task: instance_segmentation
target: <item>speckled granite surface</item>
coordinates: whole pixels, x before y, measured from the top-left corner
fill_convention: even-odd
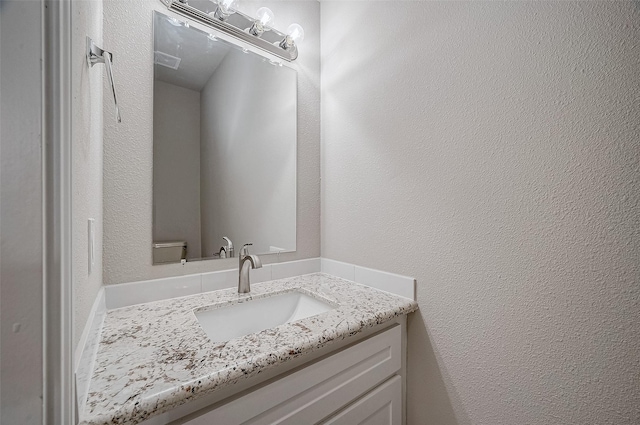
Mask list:
[[[416,310],[418,306],[414,301],[399,297],[352,282],[321,273],[253,284],[251,294],[238,294],[235,288],[137,305],[109,311],[105,319],[85,409],[80,414],[81,425],[114,424],[135,424],[216,390],[228,386],[301,355],[315,351],[327,345]],[[193,310],[208,306],[222,307],[252,298],[262,297],[294,290],[298,290],[338,306],[329,312],[221,343],[214,343],[210,341],[196,319]]]

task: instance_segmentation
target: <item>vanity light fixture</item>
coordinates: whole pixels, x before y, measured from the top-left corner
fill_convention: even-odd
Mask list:
[[[255,20],[252,25],[249,29],[249,33],[255,36],[259,37],[263,34],[265,30],[265,26],[269,24],[273,25],[274,16],[273,12],[268,8],[262,7],[258,9],[257,14],[258,19]]]
[[[273,55],[290,62],[298,57],[297,45],[302,41],[304,34],[301,26],[297,24],[290,25],[287,34],[281,32],[273,27],[273,12],[264,6],[257,10],[257,19],[234,9],[235,0],[221,0],[213,1],[215,8],[212,12],[213,7],[203,10],[191,5],[185,0],[159,0],[172,11],[215,30],[250,44]],[[199,2],[193,2],[194,5],[199,5]]]

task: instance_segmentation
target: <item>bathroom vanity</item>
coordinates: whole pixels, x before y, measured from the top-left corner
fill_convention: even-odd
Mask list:
[[[75,368],[79,424],[132,424],[347,423],[364,422],[402,424],[406,315],[417,308],[415,301],[325,274],[283,274],[275,270],[296,269],[288,260],[317,262],[321,244],[316,233],[319,220],[318,175],[307,173],[307,164],[317,164],[319,100],[319,46],[316,37],[305,54],[273,57],[274,48],[293,54],[292,36],[268,27],[263,34],[245,37],[245,23],[256,23],[236,10],[223,22],[216,15],[220,2],[165,1],[161,2],[104,2],[95,19],[103,23],[103,39],[115,56],[114,67],[123,110],[122,125],[106,125],[100,142],[104,147],[104,226],[102,275],[92,278],[102,284],[77,345]],[[258,282],[246,294],[217,284],[237,263],[235,249],[252,242],[251,254],[272,254],[265,267],[251,272]],[[291,19],[317,27],[318,5],[274,5]],[[360,270],[365,281],[371,272],[351,265],[352,281]],[[127,301],[114,308],[109,292]],[[136,212],[130,218],[119,217],[124,210]],[[225,22],[239,30],[225,31]]]
[[[103,326],[85,408],[79,417],[82,425],[113,424],[260,424],[357,424],[402,424],[406,333],[406,315],[418,309],[415,301],[323,273],[306,275],[254,284],[250,294],[239,294],[235,288],[108,310]],[[203,317],[210,312],[223,315],[207,323]],[[279,318],[274,317],[288,309],[292,311]],[[220,322],[224,332],[214,333]]]

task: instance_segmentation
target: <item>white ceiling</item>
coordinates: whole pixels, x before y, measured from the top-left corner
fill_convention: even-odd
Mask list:
[[[193,90],[201,91],[215,70],[229,51],[230,45],[220,40],[214,41],[208,38],[209,34],[192,27],[186,27],[181,24],[175,25],[171,18],[159,13],[155,13],[154,26],[154,50],[182,59],[177,70],[156,64],[154,65],[155,79]]]

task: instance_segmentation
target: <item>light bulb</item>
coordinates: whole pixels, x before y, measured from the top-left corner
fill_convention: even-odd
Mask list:
[[[301,42],[304,38],[304,31],[302,27],[296,23],[292,23],[288,28],[287,34],[279,44],[279,46],[285,50],[289,50],[290,49]]]
[[[304,39],[304,32],[303,27],[296,23],[292,23],[288,28],[287,32],[288,34],[296,44],[297,44],[301,43]]]
[[[259,37],[264,33],[266,24],[273,25],[274,16],[273,12],[269,9],[265,7],[261,7],[257,12],[258,19],[254,21],[252,25],[249,29],[249,33],[255,36]]]
[[[223,9],[225,12],[229,12],[233,10],[234,6],[235,6],[236,0],[220,0],[219,4]]]
[[[269,8],[265,7],[260,7],[257,12],[257,16],[260,22],[264,27],[268,24],[273,25],[274,15],[272,11]]]
[[[213,14],[214,18],[224,21],[234,12],[234,10],[236,0],[220,0],[216,9]]]

